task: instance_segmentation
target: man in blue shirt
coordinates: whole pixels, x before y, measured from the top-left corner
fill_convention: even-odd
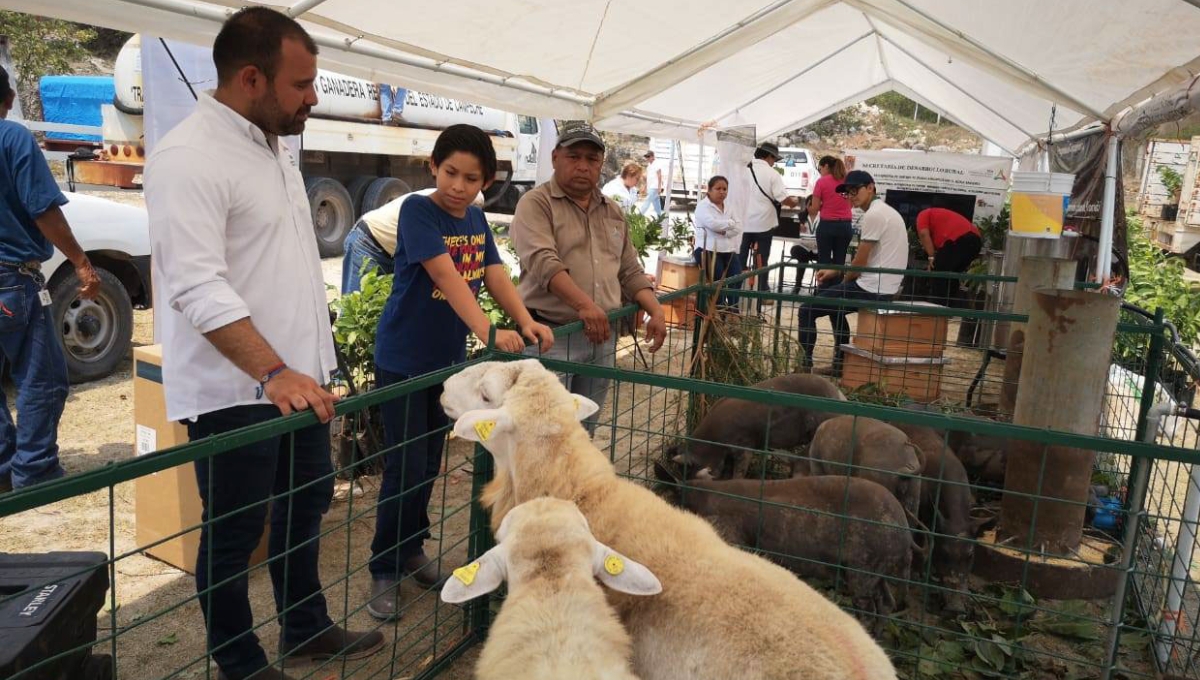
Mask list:
[[[74,264],[81,283],[80,295],[88,300],[96,297],[100,279],[74,237],[60,207],[68,201],[58,187],[33,135],[22,125],[5,120],[16,96],[6,71],[0,67],[0,354],[10,366],[17,393],[18,426],[14,424],[7,407],[0,411],[0,492],[61,477],[64,473],[58,461],[57,429],[68,391],[67,369],[63,350],[52,319],[49,297],[40,268],[57,247]]]

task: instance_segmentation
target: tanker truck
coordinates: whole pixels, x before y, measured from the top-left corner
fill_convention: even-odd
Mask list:
[[[376,83],[319,68],[316,82],[319,104],[313,109],[303,134],[288,141],[298,150],[320,251],[324,258],[342,253],[342,241],[359,216],[407,192],[433,186],[426,162],[440,130],[454,124],[469,123],[490,134],[499,160],[497,179],[485,195],[487,210],[512,213],[520,196],[535,184],[540,128],[553,125],[552,119],[539,119],[400,87]],[[168,130],[192,112],[198,91],[214,89],[217,81],[210,48],[135,34],[123,47],[114,65],[114,105],[103,107],[103,145],[96,161],[75,161],[74,173],[78,182],[139,187],[145,155]],[[391,107],[391,120],[385,124],[380,101],[393,98],[399,102]]]

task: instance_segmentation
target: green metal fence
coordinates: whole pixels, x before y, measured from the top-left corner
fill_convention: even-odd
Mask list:
[[[543,360],[552,369],[611,381],[605,408],[596,416],[595,444],[608,454],[619,474],[684,504],[698,484],[663,475],[665,471],[688,476],[666,454],[670,447],[697,443],[689,434],[716,399],[727,398],[852,416],[934,428],[947,448],[962,441],[1027,441],[1096,451],[1095,481],[1108,487],[1099,510],[1112,520],[1086,532],[1103,550],[1099,566],[1128,596],[1070,600],[1030,596],[1030,573],[1003,583],[972,576],[965,612],[947,613],[943,600],[954,593],[930,555],[916,560],[906,575],[874,572],[842,552],[814,559],[802,540],[784,541],[766,531],[771,513],[797,513],[837,520],[844,536],[884,524],[847,506],[814,511],[798,499],[782,502],[765,497],[771,480],[786,477],[792,464],[809,465],[809,451],[743,447],[753,457],[749,475],[762,489],[742,496],[758,508],[759,529],[735,540],[793,568],[825,567],[811,582],[868,624],[906,677],[1152,678],[1157,669],[1200,679],[1192,656],[1200,647],[1194,632],[1200,607],[1190,570],[1194,557],[1195,505],[1200,505],[1200,486],[1192,477],[1198,421],[1173,415],[1159,426],[1153,443],[1142,441],[1151,406],[1169,399],[1190,406],[1196,367],[1161,320],[1130,312],[1119,325],[1101,437],[1049,432],[1008,424],[997,410],[998,395],[1006,386],[1000,353],[964,326],[1019,322],[1023,317],[957,300],[963,307],[924,310],[929,318],[944,319],[946,336],[936,388],[928,375],[912,389],[883,379],[845,390],[851,401],[839,402],[748,387],[757,381],[797,370],[796,312],[814,297],[804,270],[792,263],[768,268],[772,291],[739,293],[744,300],[771,300],[773,304],[732,315],[713,304],[728,282],[704,283],[663,297],[682,311],[663,348],[655,354],[624,336],[597,365],[578,363],[579,356]],[[114,673],[121,678],[213,677],[192,577],[148,559],[129,529],[131,485],[160,471],[204,461],[249,442],[290,434],[316,421],[304,413],[0,497],[2,535],[27,537],[53,526],[59,538],[43,542],[47,549],[101,549],[110,587],[93,653],[111,655]],[[336,477],[345,493],[324,518],[321,535],[323,590],[335,623],[359,630],[378,627],[388,638],[384,652],[364,660],[302,665],[276,655],[277,624],[265,562],[250,568],[248,575],[258,634],[272,659],[296,677],[435,677],[467,649],[484,638],[498,600],[483,599],[463,608],[441,604],[434,593],[405,580],[401,620],[380,624],[364,612],[370,579],[366,569],[378,491],[371,475],[388,451],[368,450],[346,457]],[[426,547],[447,571],[482,553],[491,543],[486,518],[473,501],[492,472],[489,455],[451,439],[431,501],[434,540]],[[1001,496],[994,455],[973,461],[967,486],[976,499],[975,515],[988,531]],[[445,380],[457,367],[345,400],[338,405],[338,416],[357,415]],[[879,576],[907,598],[891,611],[869,611],[857,605],[848,587],[861,576]],[[925,546],[952,538],[936,523],[909,529]],[[821,322],[816,355],[818,366],[829,363],[834,350],[825,320]],[[847,303],[853,309],[909,311],[909,293],[890,303]],[[64,650],[15,676],[28,679],[79,650]],[[106,510],[105,528],[76,525],[88,506]],[[0,591],[0,608],[34,595],[43,582],[16,592]],[[360,418],[345,418],[344,440],[359,442]],[[628,307],[610,315],[637,327],[640,313]],[[1037,552],[1029,545],[1008,545],[1017,558]],[[1008,279],[980,275],[964,279],[989,284]],[[851,463],[843,469],[853,476],[871,472]],[[1148,374],[1160,388],[1140,389]],[[276,499],[285,510],[293,488]],[[577,324],[559,330],[560,338],[579,328]],[[904,390],[924,391],[919,402]],[[286,560],[293,546],[271,559]],[[913,334],[886,340],[921,340]]]

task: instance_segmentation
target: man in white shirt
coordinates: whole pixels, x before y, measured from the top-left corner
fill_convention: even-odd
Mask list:
[[[204,510],[196,574],[198,597],[207,624],[209,650],[220,669],[218,678],[268,680],[289,678],[271,666],[254,632],[246,572],[249,558],[262,533],[271,495],[277,496],[270,511],[270,569],[281,630],[278,654],[292,658],[364,657],[382,648],[381,633],[353,633],[335,625],[328,615],[318,572],[320,522],[332,499],[333,481],[328,422],[333,418],[335,397],[324,387],[336,365],[318,253],[304,186],[295,157],[279,137],[300,134],[315,103],[316,45],[300,25],[277,11],[257,6],[232,14],[216,38],[212,52],[219,78],[216,91],[199,95],[196,111],[163,138],[147,163],[145,188],[153,253],[154,297],[164,303],[158,313],[168,420],[185,421],[192,441],[312,408],[321,422],[284,436],[266,437],[196,462],[196,475]]]
[[[665,167],[665,163],[656,159],[655,153],[651,150],[644,154],[643,159],[647,163],[646,176],[646,184],[647,196],[641,207],[641,212],[649,217],[652,211],[655,217],[661,214],[665,207],[662,199],[669,169]]]
[[[754,158],[747,167],[749,194],[747,201],[745,222],[742,228],[742,238],[739,256],[746,271],[767,266],[770,257],[774,230],[778,225],[781,206],[795,207],[799,202],[799,198],[790,196],[780,174],[775,170],[774,165],[780,158],[777,145],[765,141],[754,151]],[[764,291],[769,289],[768,278],[765,274],[757,277],[757,290]],[[761,309],[762,301],[757,305]]]
[[[877,197],[875,184],[870,174],[861,170],[850,171],[835,191],[847,198],[853,206],[865,211],[860,223],[860,242],[851,266],[902,270],[908,267],[908,238],[903,218],[896,210]],[[841,307],[836,300],[828,303],[814,302],[803,305],[799,311],[799,328],[800,342],[805,354],[802,368],[811,369],[813,365],[813,353],[817,338],[816,320],[824,315],[830,317],[836,344],[832,371],[819,371],[840,378],[842,366],[841,345],[848,343],[850,338],[846,315],[855,311],[854,307]],[[868,272],[845,272],[842,282],[819,290],[816,297],[849,300],[885,301],[891,299],[901,288],[903,274]],[[816,275],[818,282],[837,278],[841,272],[821,269]]]

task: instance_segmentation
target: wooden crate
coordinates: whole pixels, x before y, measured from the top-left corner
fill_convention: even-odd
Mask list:
[[[852,344],[845,344],[840,346],[844,354],[843,369],[841,383],[842,388],[848,390],[868,384],[877,384],[882,391],[892,394],[903,394],[919,402],[931,402],[940,396],[943,367],[950,360],[937,357],[891,357],[874,354]]]
[[[700,269],[690,257],[671,255],[661,255],[658,260],[658,265],[656,273],[657,291],[660,294],[677,291],[699,283],[700,277]],[[696,296],[692,294],[663,304],[664,316],[668,326],[690,329],[696,314],[697,303]]]
[[[947,343],[949,317],[920,314],[921,307],[942,308],[931,303],[915,302],[910,304],[914,311],[862,309],[858,311],[854,346],[875,355],[886,357],[941,357]]]

